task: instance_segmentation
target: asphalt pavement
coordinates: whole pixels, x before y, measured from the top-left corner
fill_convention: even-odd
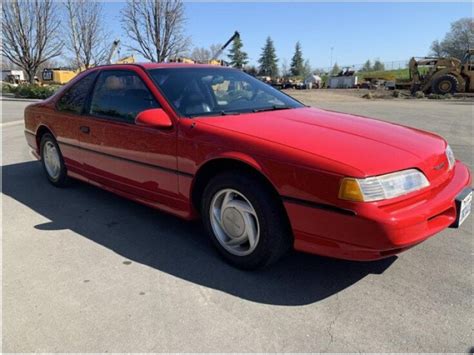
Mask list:
[[[449,229],[397,257],[370,263],[341,261],[293,252],[270,269],[255,272],[243,272],[226,265],[214,251],[199,223],[188,223],[77,181],[69,188],[59,189],[48,184],[39,164],[30,157],[23,132],[22,118],[23,102],[3,101],[2,117],[3,127],[2,165],[3,238],[2,323],[3,352],[337,352],[467,352],[473,345],[473,328],[472,215],[459,230]],[[447,136],[456,154],[472,166],[472,103],[460,104],[453,102],[422,102],[407,104],[398,101],[366,102],[356,98],[341,102],[316,102],[319,106],[372,116],[431,130]]]

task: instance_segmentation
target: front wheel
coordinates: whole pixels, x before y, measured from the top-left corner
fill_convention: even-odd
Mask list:
[[[225,260],[237,267],[244,269],[257,269],[268,265],[278,260],[291,246],[291,233],[283,207],[271,190],[256,177],[237,173],[224,173],[213,178],[204,190],[202,205],[202,216],[204,224],[214,244]]]
[[[440,95],[450,94],[454,94],[459,91],[458,90],[459,85],[458,81],[456,77],[448,74],[449,75],[444,75],[438,78],[433,82],[432,87],[432,92],[436,94],[442,94]]]

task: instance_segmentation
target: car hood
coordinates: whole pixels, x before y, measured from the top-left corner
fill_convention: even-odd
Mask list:
[[[417,168],[423,171],[429,177],[434,178],[443,172],[447,166],[445,154],[446,142],[439,136],[426,132],[370,118],[312,108],[299,108],[226,116],[201,118],[198,120],[205,124],[247,135],[344,164],[350,166],[359,171],[361,176],[373,176],[409,168]]]

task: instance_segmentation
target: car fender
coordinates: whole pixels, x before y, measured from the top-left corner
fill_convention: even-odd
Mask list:
[[[254,158],[247,154],[241,152],[235,151],[225,151],[219,152],[214,153],[210,156],[208,156],[205,160],[199,167],[197,171],[205,164],[219,159],[228,159],[235,160],[248,165],[263,174],[263,170],[261,164]]]

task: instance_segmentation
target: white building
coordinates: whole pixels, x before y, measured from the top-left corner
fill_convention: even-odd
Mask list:
[[[329,78],[328,87],[331,88],[352,88],[357,86],[358,82],[358,77],[353,75],[351,76],[343,76],[331,77]]]
[[[2,70],[1,81],[6,81],[7,78],[11,75],[12,75],[16,77],[15,79],[21,81],[25,80],[25,78],[24,74],[22,70]]]

